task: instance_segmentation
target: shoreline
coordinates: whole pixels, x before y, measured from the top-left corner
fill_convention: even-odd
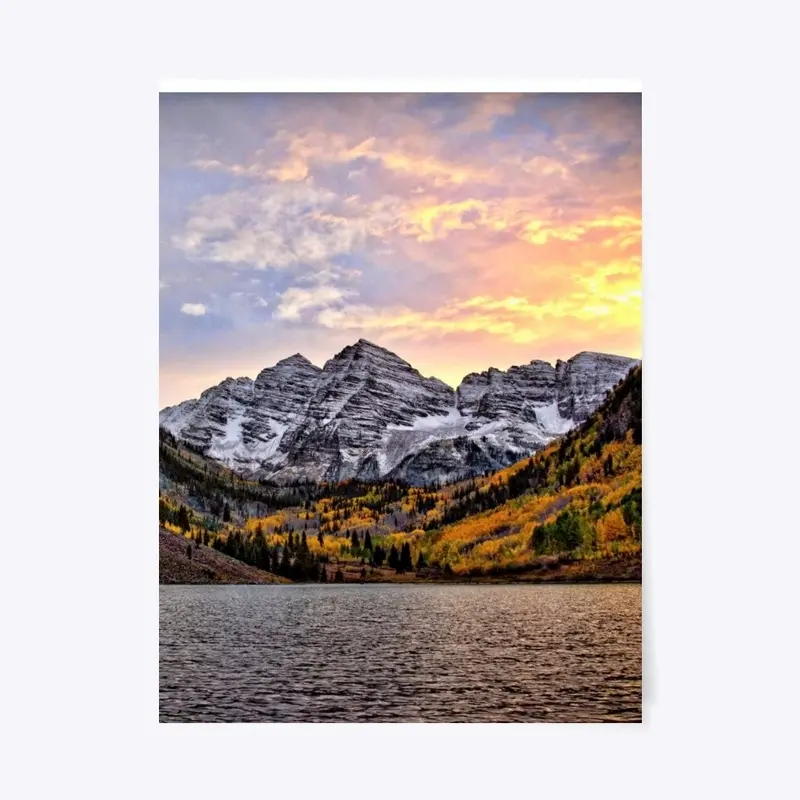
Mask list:
[[[633,584],[642,585],[642,579],[614,578],[565,578],[561,579],[543,579],[513,580],[504,579],[478,580],[415,580],[393,581],[362,581],[330,582],[325,583],[317,582],[295,582],[289,581],[266,584],[262,582],[244,581],[232,581],[204,583],[167,581],[159,581],[159,586],[195,586],[199,585],[212,586],[250,586],[269,585],[292,586],[322,586],[327,585],[336,586],[371,585],[389,586],[406,585],[561,585]]]
[[[515,578],[499,576],[493,577],[488,576],[471,578],[437,579],[425,579],[407,578],[396,580],[350,580],[339,582],[283,581],[269,585],[300,586],[327,585],[335,586],[364,585],[380,585],[384,586],[399,585],[531,585],[598,584],[642,584],[642,577],[580,576],[557,575],[548,578],[537,576],[522,578]],[[238,581],[218,581],[201,585],[264,585],[263,581],[240,580]],[[185,586],[200,585],[194,582],[159,581],[159,585],[180,585]]]
[[[205,546],[190,542],[183,537],[160,528],[159,535],[159,585],[261,585],[265,584],[298,585],[365,585],[369,584],[386,585],[412,584],[419,585],[516,585],[642,583],[641,564],[641,552],[624,553],[591,560],[573,561],[566,557],[545,556],[525,568],[492,574],[446,575],[439,570],[397,573],[387,568],[370,568],[370,572],[361,577],[362,565],[353,561],[328,565],[328,581],[292,581],[287,578],[264,571]],[[334,580],[335,570],[341,572],[343,581]]]

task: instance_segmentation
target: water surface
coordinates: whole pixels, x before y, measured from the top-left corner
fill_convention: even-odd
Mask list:
[[[160,586],[160,721],[205,722],[554,722],[641,721],[641,586],[633,584],[603,585],[368,585]]]

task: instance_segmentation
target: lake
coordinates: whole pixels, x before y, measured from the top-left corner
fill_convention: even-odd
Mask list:
[[[305,585],[261,586],[160,586],[160,721],[169,722],[641,722],[641,586],[637,584],[573,585]]]

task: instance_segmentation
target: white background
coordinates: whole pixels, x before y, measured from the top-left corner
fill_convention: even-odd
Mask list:
[[[4,80],[0,134],[2,218],[3,436],[5,470],[2,556],[4,784],[10,797],[233,797],[246,790],[289,796],[398,796],[712,797],[789,797],[797,731],[797,354],[797,157],[796,88],[788,83],[796,30],[770,1],[753,8],[716,3],[398,3],[189,3],[7,2],[0,13],[0,51]],[[586,78],[642,80],[644,117],[645,611],[645,724],[638,726],[548,725],[218,726],[158,725],[158,599],[155,537],[158,349],[158,83],[191,79],[262,79],[257,88],[336,90],[488,90],[585,88]]]

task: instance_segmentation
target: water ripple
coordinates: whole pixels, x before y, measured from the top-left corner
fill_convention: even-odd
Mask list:
[[[160,586],[160,720],[166,722],[641,722],[641,587],[637,585],[497,586],[366,585]]]

